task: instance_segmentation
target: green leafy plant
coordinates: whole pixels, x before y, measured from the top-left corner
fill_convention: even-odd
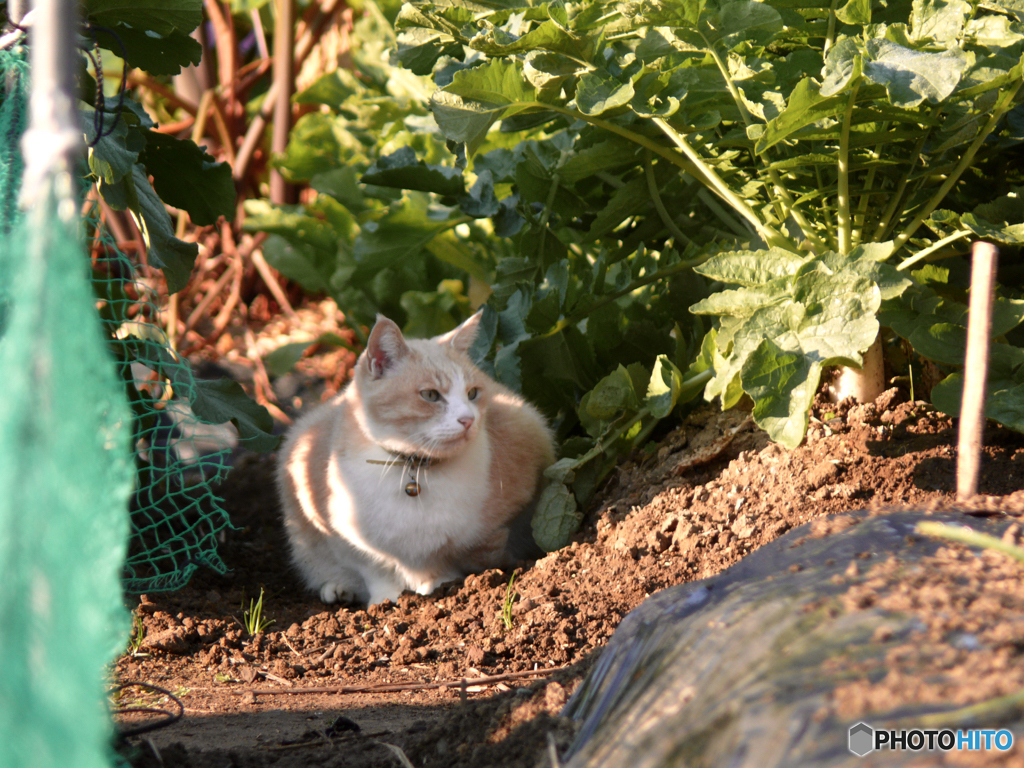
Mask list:
[[[247,636],[252,637],[265,631],[272,624],[276,622],[272,619],[269,619],[263,615],[263,604],[264,590],[261,588],[260,594],[258,600],[250,600],[250,604],[247,610],[242,602],[243,619],[240,623],[247,633]]]
[[[729,407],[749,396],[758,424],[790,448],[804,438],[811,401],[826,367],[859,366],[884,325],[916,347],[915,337],[960,333],[954,318],[966,290],[962,270],[951,270],[943,284],[932,261],[962,254],[955,248],[978,235],[1015,247],[1024,235],[1018,192],[1024,183],[1020,154],[1024,36],[1019,7],[1004,2],[856,1],[826,6],[781,1],[553,1],[530,5],[406,3],[395,19],[395,56],[428,95],[432,122],[423,121],[424,103],[411,96],[402,121],[390,116],[361,177],[368,195],[395,189],[386,211],[354,212],[351,192],[312,179],[321,196],[307,211],[307,239],[339,204],[360,224],[335,253],[325,243],[311,273],[347,308],[345,290],[373,283],[379,293],[360,288],[371,304],[439,307],[443,326],[453,324],[470,308],[426,282],[397,291],[365,279],[387,253],[389,269],[409,269],[455,241],[475,255],[472,262],[445,262],[489,289],[477,354],[494,377],[529,397],[554,417],[563,449],[534,519],[534,536],[546,550],[565,545],[598,483],[622,453],[643,444],[660,419],[702,394]],[[1008,352],[994,382],[994,418],[1016,424],[1004,404],[1024,396],[1018,352]],[[1020,322],[1016,297],[1004,289],[1005,334]],[[339,114],[355,110],[352,92],[321,101]],[[957,379],[938,387],[935,402],[952,409]],[[321,116],[322,135],[340,136],[339,119]]]

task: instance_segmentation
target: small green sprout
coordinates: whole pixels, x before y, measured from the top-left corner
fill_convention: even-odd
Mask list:
[[[243,620],[242,625],[250,638],[258,634],[264,632],[271,624],[275,623],[273,619],[268,619],[262,614],[264,590],[261,588],[258,600],[254,601],[250,600],[250,605],[249,609],[244,609],[244,600],[243,603]]]
[[[503,624],[507,630],[511,630],[513,626],[512,608],[515,601],[518,596],[518,592],[514,588],[514,584],[516,577],[516,572],[514,571],[506,587],[504,600],[501,614]]]
[[[149,656],[142,651],[143,644],[146,632],[144,623],[142,617],[137,614],[133,614],[132,630],[126,650],[126,654],[134,658]]]

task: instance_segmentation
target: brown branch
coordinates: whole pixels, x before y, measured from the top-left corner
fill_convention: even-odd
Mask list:
[[[231,263],[233,276],[231,288],[227,299],[214,320],[214,329],[209,339],[209,343],[215,343],[225,330],[231,319],[231,313],[240,301],[241,284],[245,271],[244,255],[237,249],[230,223],[223,221],[221,228],[221,243],[223,251],[231,259]]]
[[[128,85],[132,87],[143,87],[148,89],[164,98],[174,106],[184,110],[194,117],[197,113],[197,107],[182,99],[171,89],[138,70],[132,70],[128,77]]]
[[[274,297],[287,317],[295,320],[297,316],[293,308],[276,277],[275,273],[266,261],[260,249],[254,249],[251,256],[253,263],[268,289]]]
[[[213,115],[216,127],[229,164],[233,166],[236,157],[235,150],[235,138],[229,129],[228,123],[225,116],[221,102],[217,95],[213,93],[210,103],[210,108]]]
[[[245,178],[254,153],[261,140],[269,118],[273,111],[277,100],[277,84],[275,80],[270,86],[265,95],[260,111],[251,122],[238,151],[233,173],[234,180],[238,183]],[[325,0],[312,24],[303,30],[299,27],[298,40],[295,47],[294,69],[298,70],[310,53],[319,35],[339,4],[339,0]]]
[[[202,316],[211,303],[221,292],[234,275],[236,263],[232,261],[204,297],[194,308],[187,319],[182,334],[183,337],[188,331],[193,329],[200,316]]]
[[[263,361],[256,352],[256,339],[251,329],[246,325],[245,332],[245,337],[249,360],[253,363],[254,368],[253,375],[256,402],[266,408],[274,418],[288,425],[294,421],[277,406],[277,400],[270,383],[268,374]]]
[[[169,123],[156,126],[153,130],[157,132],[169,135],[175,135],[192,128],[197,121],[191,116],[183,120],[173,123]]]
[[[251,87],[258,80],[265,75],[272,65],[272,57],[254,60],[240,68],[238,72],[237,91],[244,91]]]
[[[221,87],[225,92],[226,97],[230,102],[237,69],[237,47],[234,32],[233,20],[230,15],[225,13],[217,0],[205,0],[204,6],[213,26],[217,44],[218,79]]]

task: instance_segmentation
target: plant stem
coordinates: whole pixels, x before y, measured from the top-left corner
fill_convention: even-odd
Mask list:
[[[964,229],[939,240],[916,254],[900,263],[896,268],[901,271],[907,269],[916,264],[947,245],[961,238],[966,237],[972,234],[971,230]]]
[[[839,251],[842,256],[848,254],[852,248],[852,222],[849,186],[849,145],[852,116],[859,84],[855,84],[851,91],[846,110],[840,137],[840,142],[838,162],[838,177],[837,184],[838,188],[837,203]]]
[[[866,215],[871,196],[871,187],[874,182],[876,174],[876,167],[870,167],[868,171],[864,186],[866,190],[860,197],[854,222],[855,229],[852,237],[858,242],[863,242],[863,231],[866,220]],[[873,159],[877,162],[880,158],[880,153],[877,149],[871,152]],[[883,130],[888,130],[889,122],[883,123]]]
[[[694,268],[710,259],[713,254],[708,254],[691,260],[678,263],[639,278],[624,288],[613,292],[604,296],[584,310],[572,314],[559,320],[544,336],[551,336],[570,326],[579,322],[596,310],[640,288],[665,278]]]
[[[966,169],[970,167],[977,152],[1005,114],[1011,108],[1014,98],[1024,82],[1018,81],[1010,90],[1005,92],[993,110],[987,123],[966,151],[959,162],[935,194],[894,241],[893,253],[903,247],[921,225],[942,202]]]
[[[802,230],[805,237],[819,253],[825,250],[824,244],[819,238],[811,225],[799,210],[794,207],[793,197],[785,187],[777,170],[771,167],[766,156],[758,155],[751,150],[753,157],[764,165],[777,197],[768,201],[775,207],[780,221],[784,223],[790,215]],[[706,49],[711,55],[727,85],[746,127],[750,127],[754,123],[741,93],[732,78],[716,47],[705,37]]]
[[[691,242],[690,238],[675,224],[664,205],[658,189],[651,161],[650,151],[645,152],[645,174],[648,188],[653,204],[666,227],[676,240],[684,246]]]
[[[733,235],[742,238],[746,238],[756,234],[751,228],[745,227],[717,202],[714,196],[705,188],[701,187],[696,193],[698,198],[732,231]]]
[[[692,175],[700,179],[701,175],[700,169],[670,149],[641,134],[600,118],[586,115],[576,110],[541,102],[518,105],[528,109],[533,108],[548,110],[557,112],[571,118],[581,120],[620,136],[648,149]]]
[[[832,0],[829,10],[827,33],[822,53],[826,56],[834,43],[837,17],[836,13],[838,5],[838,0]]]
[[[834,250],[838,247],[836,239],[835,230],[831,212],[831,208],[826,201],[822,207],[822,212],[821,219],[825,227],[829,247]],[[824,185],[821,178],[821,171],[816,165],[814,168],[818,189],[822,189]]]
[[[683,152],[687,157],[701,172],[695,176],[705,179],[705,184],[744,218],[751,223],[765,242],[770,245],[776,245],[792,252],[798,252],[798,248],[787,238],[777,231],[762,222],[750,206],[733,192],[710,166],[695,152],[682,135],[677,132],[662,118],[657,117],[652,120]]]
[[[895,192],[891,195],[890,200],[877,226],[872,240],[879,243],[888,230],[891,219],[900,208],[900,203],[908,184],[911,172],[918,163],[926,141],[932,131],[929,127],[919,138],[911,154],[907,171],[902,177]],[[941,110],[941,105],[933,110],[931,118],[936,118]]]

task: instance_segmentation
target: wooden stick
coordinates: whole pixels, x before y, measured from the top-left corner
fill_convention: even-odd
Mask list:
[[[287,317],[294,319],[298,316],[277,280],[274,273],[259,248],[254,248],[251,254],[252,261],[267,287],[278,302],[281,309]]]
[[[353,686],[337,686],[290,688],[252,688],[231,692],[240,695],[250,690],[259,695],[284,694],[322,694],[381,693],[449,688],[460,688],[479,685],[485,685],[515,679],[541,676],[568,669],[569,665],[521,671],[469,679],[430,683],[388,684]]]
[[[972,249],[972,269],[964,379],[959,431],[957,478],[957,500],[966,501],[976,495],[983,437],[985,397],[994,284],[997,265],[998,249],[989,243],[975,242]]]

